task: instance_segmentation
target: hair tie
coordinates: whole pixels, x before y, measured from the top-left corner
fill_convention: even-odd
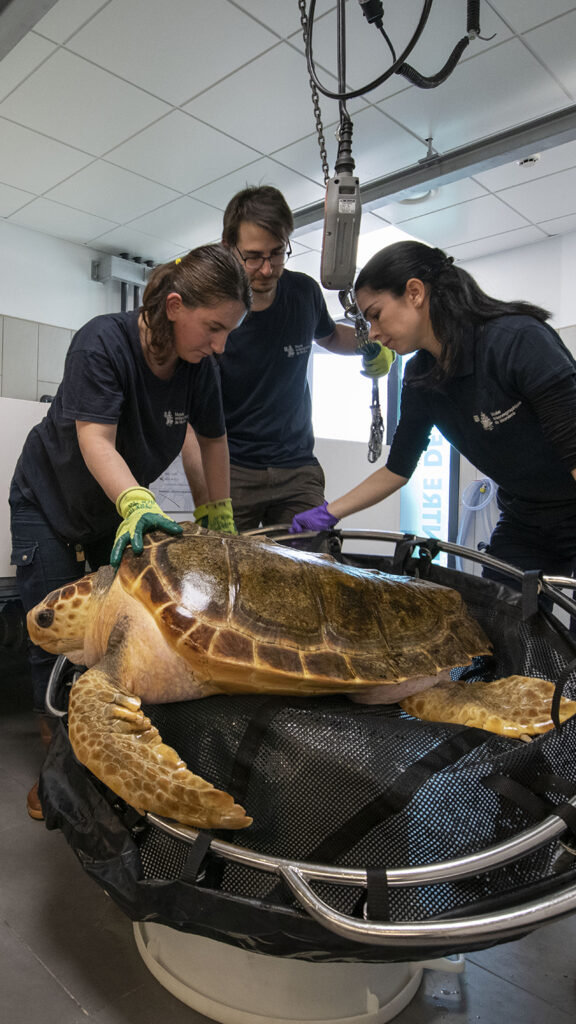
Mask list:
[[[176,266],[177,265],[181,262],[181,257],[177,257],[174,262]]]

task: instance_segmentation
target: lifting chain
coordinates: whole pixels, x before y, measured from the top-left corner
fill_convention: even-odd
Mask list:
[[[323,124],[318,92],[313,80],[309,74],[309,80],[311,91],[317,134],[325,185],[329,182],[330,175]],[[307,43],[308,33],[308,21],[306,9],[306,0],[298,0],[300,15],[305,47]]]
[[[369,358],[373,358],[379,351],[378,344],[369,340],[370,327],[357,305],[353,292],[339,291],[339,298],[344,310],[345,318],[354,323],[356,343],[356,352]],[[384,427],[380,404],[378,378],[373,378],[372,382],[371,423],[367,457],[370,464],[375,462],[381,457],[384,433]]]

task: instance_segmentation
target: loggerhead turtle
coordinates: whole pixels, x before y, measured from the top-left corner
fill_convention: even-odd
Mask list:
[[[390,704],[448,680],[449,670],[491,650],[488,640],[455,591],[433,583],[343,566],[326,556],[307,553],[263,539],[210,532],[194,524],[183,524],[184,532],[178,539],[159,532],[146,534],[142,556],[127,551],[116,576],[109,565],[55,592],[28,613],[28,631],[33,642],[89,668],[72,686],[69,707],[69,737],[77,758],[129,804],[199,827],[240,828],[252,822],[230,796],[189,771],[175,750],[167,746],[140,708],[141,700],[151,703],[197,698],[217,694],[273,692],[288,695],[344,694]],[[492,711],[479,705],[459,720],[483,726]]]

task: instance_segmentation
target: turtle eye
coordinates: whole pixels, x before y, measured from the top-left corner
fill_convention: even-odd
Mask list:
[[[51,609],[46,609],[39,612],[36,617],[36,622],[39,627],[43,628],[47,628],[51,626],[53,622],[54,618],[54,611]]]

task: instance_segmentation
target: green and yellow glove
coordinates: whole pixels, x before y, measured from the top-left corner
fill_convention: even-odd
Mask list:
[[[117,531],[114,544],[110,558],[110,564],[117,569],[120,564],[125,549],[129,543],[137,556],[143,552],[143,534],[148,531],[158,529],[173,535],[178,535],[182,533],[182,526],[163,513],[162,509],[157,504],[153,493],[148,489],[141,487],[133,487],[125,490],[117,498],[116,507],[123,520]]]
[[[237,531],[234,521],[231,499],[227,498],[219,500],[208,502],[198,506],[194,510],[194,517],[197,524],[207,529],[236,535]]]
[[[362,375],[372,379],[380,378],[387,375],[396,357],[396,353],[381,345],[381,343],[376,341],[371,341],[369,346],[373,347],[377,346],[378,350],[376,354],[371,356],[364,354],[362,360],[363,369],[361,371]]]

